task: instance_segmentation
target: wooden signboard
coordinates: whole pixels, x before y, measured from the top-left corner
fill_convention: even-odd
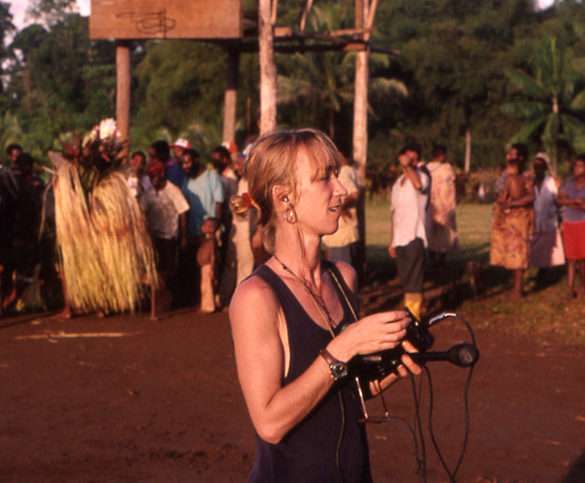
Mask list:
[[[158,38],[209,39],[234,39],[242,37],[242,0],[91,0],[90,39],[154,39]]]

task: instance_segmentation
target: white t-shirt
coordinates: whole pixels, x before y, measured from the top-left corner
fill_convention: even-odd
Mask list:
[[[156,238],[171,239],[177,238],[179,225],[179,216],[189,210],[189,205],[185,199],[179,188],[172,183],[167,181],[163,189],[158,191],[152,187],[144,193],[142,201],[151,235]]]
[[[410,181],[404,174],[399,177],[393,185],[391,197],[392,221],[393,234],[392,241],[392,247],[405,246],[417,238],[421,238],[425,246],[427,246],[427,240],[425,226],[428,195],[427,193],[430,181],[428,176],[418,168],[417,172],[421,181],[421,190],[417,190]]]
[[[340,217],[337,231],[330,235],[323,236],[322,240],[324,245],[328,247],[341,247],[346,246],[359,240],[357,209],[353,207],[348,210],[349,214]],[[348,195],[354,194],[358,192],[359,188],[356,169],[348,165],[344,165],[340,169],[338,176],[339,181],[346,190]]]
[[[557,185],[553,177],[547,175],[544,179],[540,189],[534,183],[534,192],[535,196],[534,205],[534,232],[538,233],[556,230],[558,225],[558,213],[556,204],[556,200],[558,193]]]

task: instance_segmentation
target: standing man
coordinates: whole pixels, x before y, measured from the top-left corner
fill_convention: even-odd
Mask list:
[[[238,190],[239,175],[234,167],[230,151],[225,146],[221,145],[215,148],[211,154],[212,162],[220,176],[221,183],[223,188],[224,204],[222,207],[222,217],[219,221],[221,226],[217,264],[217,274],[219,282],[218,287],[218,298],[217,302],[219,306],[228,306],[233,292],[235,288],[237,267],[236,250],[231,236],[233,220],[229,204],[230,199],[237,194]]]
[[[430,200],[427,227],[428,247],[432,265],[438,267],[444,267],[447,253],[458,246],[458,237],[456,225],[456,191],[455,182],[456,176],[453,167],[447,160],[447,148],[442,145],[436,145],[433,150],[432,159],[427,166],[431,179]]]
[[[8,158],[8,167],[15,169],[16,167],[16,162],[19,157],[23,152],[23,149],[21,145],[12,143],[8,145],[6,149],[6,154]]]
[[[145,192],[142,200],[147,222],[157,257],[157,268],[161,276],[161,294],[167,295],[164,289],[170,289],[174,296],[177,267],[179,242],[183,247],[187,243],[186,220],[189,205],[180,190],[172,183],[168,181],[165,175],[165,165],[159,161],[154,161],[149,164],[147,172],[153,188]]]
[[[416,317],[420,319],[423,297],[424,258],[427,241],[425,229],[426,209],[430,180],[429,176],[416,166],[417,158],[409,156],[409,147],[400,150],[398,159],[402,173],[392,187],[391,204],[392,234],[388,250],[391,257],[396,259],[398,273],[404,292],[404,304],[412,313]]]
[[[186,178],[182,166],[183,157],[186,151],[192,148],[191,142],[184,138],[178,138],[170,147],[172,150],[172,156],[169,160],[166,166],[166,170],[167,178],[178,187],[181,188]]]
[[[359,194],[359,189],[357,173],[355,169],[349,162],[347,158],[343,157],[343,163],[340,167],[338,175],[338,179],[347,192],[342,205],[338,228],[334,234],[323,236],[322,241],[326,249],[326,255],[329,260],[334,261],[342,261],[347,263],[353,265],[359,238],[357,211],[357,206]]]

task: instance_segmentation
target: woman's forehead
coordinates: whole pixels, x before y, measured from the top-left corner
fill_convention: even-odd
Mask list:
[[[324,173],[332,168],[338,168],[338,161],[335,156],[323,147],[319,146],[312,149],[303,146],[298,149],[296,157],[297,172],[300,174],[306,174],[312,177]]]

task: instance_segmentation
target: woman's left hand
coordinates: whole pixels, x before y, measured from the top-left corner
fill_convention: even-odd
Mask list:
[[[404,340],[402,346],[406,353],[401,356],[401,364],[397,367],[397,371],[390,374],[380,381],[376,381],[370,384],[370,391],[373,396],[377,396],[381,392],[399,380],[409,377],[409,374],[418,375],[422,372],[422,368],[412,360],[412,358],[407,354],[412,353],[417,353],[418,351],[410,341]]]

